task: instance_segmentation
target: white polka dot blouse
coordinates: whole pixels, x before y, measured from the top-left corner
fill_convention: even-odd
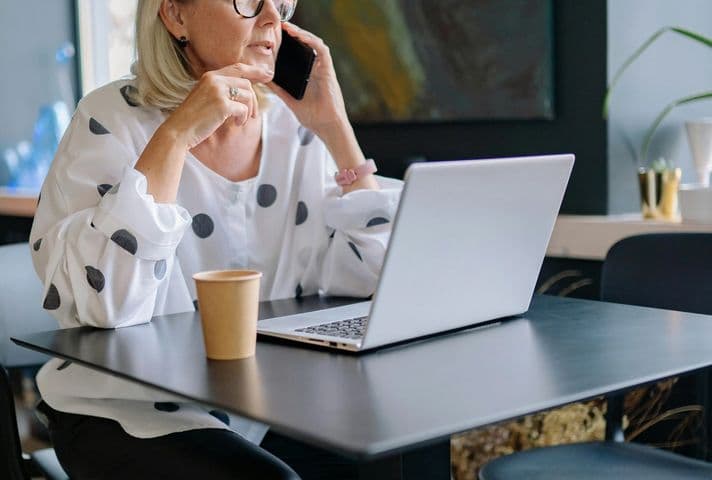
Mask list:
[[[133,167],[156,129],[167,117],[157,109],[137,106],[130,100],[131,80],[117,81],[92,92],[81,101],[64,136],[42,190],[30,238],[34,266],[44,285],[43,305],[65,329],[82,325],[104,328],[126,327],[148,322],[153,316],[194,310],[197,296],[192,275],[198,271],[228,268],[248,268],[262,271],[260,299],[274,299],[319,293],[368,297],[375,288],[403,183],[377,176],[382,190],[356,190],[344,195],[333,179],[337,167],[321,140],[302,126],[278,97],[270,97],[270,107],[263,113],[262,150],[258,176],[239,182],[229,181],[187,154],[175,204],[158,204],[147,192],[146,178]],[[177,398],[54,358],[41,369],[37,381],[43,399],[56,410],[115,419],[131,435],[144,438],[198,428],[230,428],[258,442],[268,427],[189,403]]]

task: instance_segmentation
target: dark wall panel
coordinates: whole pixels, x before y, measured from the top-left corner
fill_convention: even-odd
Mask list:
[[[563,213],[594,214],[607,214],[607,137],[606,124],[599,112],[606,85],[607,67],[606,63],[607,11],[605,0],[578,2],[567,0],[555,0],[554,11],[555,119],[551,121],[511,121],[428,124],[356,126],[357,133],[367,155],[379,159],[382,172],[396,175],[402,172],[404,162],[411,157],[423,156],[430,160],[446,160],[481,157],[572,152],[577,155],[577,161],[562,208]]]

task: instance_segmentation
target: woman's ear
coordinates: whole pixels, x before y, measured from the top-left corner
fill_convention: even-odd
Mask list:
[[[159,16],[168,30],[174,38],[178,39],[187,37],[187,29],[184,20],[184,12],[182,3],[174,0],[163,0],[159,10]]]

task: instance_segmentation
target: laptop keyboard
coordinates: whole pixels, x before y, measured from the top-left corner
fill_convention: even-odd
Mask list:
[[[344,338],[351,339],[359,339],[363,337],[365,330],[367,316],[363,316],[350,319],[337,321],[298,329],[294,330],[299,332]]]

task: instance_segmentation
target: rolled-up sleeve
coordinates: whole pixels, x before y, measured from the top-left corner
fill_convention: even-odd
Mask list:
[[[176,248],[190,222],[190,216],[184,208],[174,204],[157,204],[147,192],[146,178],[133,168],[139,154],[130,138],[138,136],[113,113],[101,119],[92,115],[90,107],[80,105],[60,146],[43,188],[31,234],[31,244],[34,266],[44,285],[43,307],[55,316],[62,327],[88,325],[105,328],[121,327],[148,322],[153,314],[158,287],[168,277],[174,261]]]
[[[343,295],[365,297],[372,295],[375,290],[388,243],[402,188],[402,181],[376,176],[381,190],[355,190],[341,196],[341,190],[329,175],[324,206],[324,222],[332,230],[322,262],[320,280],[320,290],[326,295]]]

